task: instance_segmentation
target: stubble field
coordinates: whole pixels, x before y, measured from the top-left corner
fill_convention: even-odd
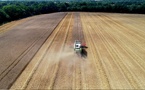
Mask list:
[[[3,33],[0,34],[0,84],[0,88],[7,89],[5,88],[18,89],[145,89],[145,24],[145,15],[133,14],[125,14],[97,13],[73,12],[65,13],[61,13],[55,13],[36,16],[27,18],[22,21],[17,21],[7,25],[7,26],[11,28],[6,28],[5,29],[6,25],[0,27],[0,31],[3,30]],[[87,51],[87,58],[77,56],[73,49],[73,44],[75,40],[80,40],[88,46]]]

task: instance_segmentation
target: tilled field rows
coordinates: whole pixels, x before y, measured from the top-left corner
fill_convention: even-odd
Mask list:
[[[145,16],[143,15],[116,14],[107,13],[83,13],[68,13],[64,18],[58,25],[51,34],[36,54],[11,87],[11,89],[145,89],[145,61],[144,63],[145,57],[145,28],[144,24],[145,20]],[[74,52],[73,48],[73,44],[76,39],[80,40],[84,43],[85,42],[88,47],[87,52],[88,53],[87,58],[81,57]],[[48,26],[51,26],[50,22]]]
[[[68,14],[62,21],[54,31],[51,36],[50,36],[46,42],[42,47],[37,54],[30,63],[21,75],[17,80],[15,84],[11,87],[13,88],[17,88],[36,89],[45,89],[55,87],[55,83],[56,85],[56,87],[60,88],[59,84],[62,84],[63,83],[63,79],[61,79],[61,77],[57,79],[57,77],[62,76],[60,72],[59,76],[56,74],[59,72],[60,60],[61,55],[63,55],[62,52],[64,50],[65,44],[68,38],[68,35],[70,27],[72,20],[72,14]],[[57,85],[56,80],[57,81],[59,81],[59,83]],[[20,83],[21,81],[21,85]],[[61,82],[62,80],[62,83]]]
[[[63,18],[66,14],[67,13],[54,13],[52,14],[48,14],[31,17],[26,19],[14,22],[9,23],[0,27],[0,32],[2,29],[2,33],[0,33],[0,68],[0,90],[1,88],[4,89],[9,88],[12,84],[17,78],[19,76],[26,66],[31,60],[36,53],[48,37],[52,33],[54,29],[57,25]]]
[[[145,88],[145,61],[144,63],[145,57],[145,32],[145,28],[143,24],[143,20],[131,18],[130,19],[129,15],[115,15],[107,14],[109,15],[103,14],[87,13],[83,13],[81,14],[85,38],[89,47],[88,52],[90,54],[88,58],[94,62],[94,66],[96,66],[96,70],[95,71],[98,78],[93,80],[95,80],[94,83],[96,82],[96,88],[105,88],[119,89],[127,88],[125,89],[137,88],[135,89]],[[144,17],[142,16],[144,20],[145,20],[145,15]]]

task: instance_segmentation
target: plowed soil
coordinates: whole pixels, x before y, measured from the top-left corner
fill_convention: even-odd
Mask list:
[[[0,88],[7,89],[7,88],[14,89],[145,89],[145,47],[145,15],[133,14],[128,14],[94,13],[79,13],[71,12],[69,13],[57,13],[42,15],[31,17],[20,24],[16,25],[11,28],[6,32],[0,34],[0,84]],[[82,57],[74,52],[73,48],[73,44],[75,40],[79,40],[86,44],[88,48],[86,49],[87,53],[87,57]]]

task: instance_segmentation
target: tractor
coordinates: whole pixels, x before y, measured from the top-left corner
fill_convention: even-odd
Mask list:
[[[87,57],[87,53],[86,48],[89,48],[85,45],[87,44],[80,43],[82,42],[78,40],[75,40],[74,45],[74,51],[75,51],[77,55],[81,55],[81,57]]]

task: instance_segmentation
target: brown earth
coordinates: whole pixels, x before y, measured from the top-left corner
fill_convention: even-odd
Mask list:
[[[23,70],[27,64],[28,64],[39,49],[52,32],[57,25],[62,19],[66,14],[67,13],[55,13],[53,14],[49,14],[37,16],[32,17],[27,20],[21,24],[17,25],[7,32],[0,34],[0,73],[0,88],[9,88],[13,83],[19,75]],[[16,23],[11,23],[11,27],[12,26]],[[1,28],[3,28],[2,26]]]
[[[4,58],[0,60],[1,71],[0,78],[0,88],[23,89],[145,89],[145,50],[145,15],[133,14],[122,14],[100,13],[80,13],[79,12],[75,13],[57,13],[49,14],[33,17],[21,24],[16,26],[11,30],[5,33],[0,36],[0,47],[2,48],[0,52],[0,58]],[[82,57],[76,54],[73,49],[73,44],[75,39],[78,39],[85,43],[88,47],[87,52],[88,53],[87,58]],[[39,44],[35,43],[36,39]],[[48,34],[45,36],[42,34]],[[40,39],[41,36],[44,39]],[[56,24],[58,26],[55,28]]]
[[[20,19],[22,20],[12,21],[11,22],[1,25],[0,28],[0,34],[2,34],[9,30],[10,30],[14,27],[20,24],[25,22],[25,21],[29,20],[29,16],[28,18]]]

